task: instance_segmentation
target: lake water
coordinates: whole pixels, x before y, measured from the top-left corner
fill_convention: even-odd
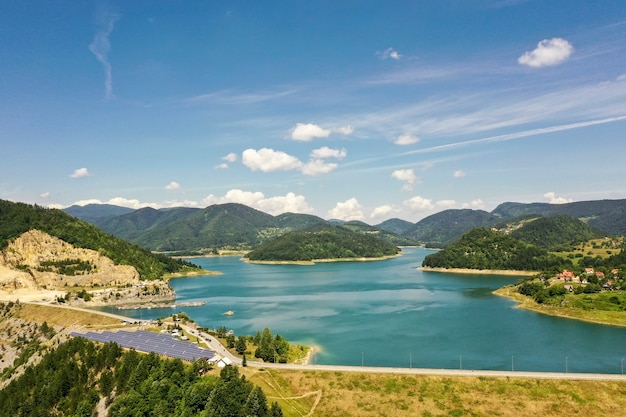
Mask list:
[[[201,326],[213,328],[225,326],[239,334],[253,334],[267,326],[292,342],[318,346],[321,350],[314,358],[314,363],[327,364],[433,368],[622,373],[626,347],[626,329],[546,316],[514,308],[515,302],[490,294],[494,289],[518,281],[515,277],[487,275],[470,275],[424,272],[417,269],[429,251],[419,248],[406,248],[401,257],[384,261],[323,263],[312,266],[247,264],[236,257],[197,258],[191,261],[209,270],[221,271],[224,275],[175,279],[170,281],[178,296],[177,302],[206,301],[204,306],[169,309],[116,310],[117,313],[143,319],[170,316],[173,312],[184,311]],[[222,315],[229,310],[236,312],[232,317]]]

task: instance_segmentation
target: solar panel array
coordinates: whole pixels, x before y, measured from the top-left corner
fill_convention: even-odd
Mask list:
[[[72,332],[71,335],[75,337],[82,337],[94,341],[105,343],[110,342],[114,342],[125,348],[132,348],[139,351],[146,352],[153,352],[157,354],[189,361],[194,361],[198,359],[203,359],[210,360],[215,356],[215,352],[210,350],[203,349],[192,343],[175,339],[170,335],[137,330],[138,331],[118,331],[92,332],[82,333]]]

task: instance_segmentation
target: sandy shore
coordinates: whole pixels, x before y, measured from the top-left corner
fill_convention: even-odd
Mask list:
[[[458,268],[442,268],[422,267],[417,268],[422,271],[431,272],[443,272],[447,273],[470,274],[485,274],[498,275],[521,276],[533,276],[539,273],[536,271],[530,271],[508,270],[492,270],[480,269]]]
[[[245,262],[255,264],[280,265],[313,265],[317,263],[344,262],[362,262],[381,261],[390,259],[401,256],[403,254],[399,253],[398,254],[381,257],[373,258],[367,258],[363,257],[359,258],[347,258],[325,259],[315,259],[308,261],[262,261],[250,260],[246,258],[241,258]]]

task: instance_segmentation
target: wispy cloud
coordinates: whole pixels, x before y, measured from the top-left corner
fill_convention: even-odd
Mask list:
[[[182,103],[189,105],[196,105],[210,103],[231,104],[235,105],[260,103],[282,99],[293,95],[300,90],[296,88],[279,88],[274,91],[261,91],[246,93],[240,93],[233,90],[224,90],[183,98]]]
[[[384,60],[388,59],[399,60],[402,56],[398,51],[393,48],[390,47],[383,51],[379,51],[378,50],[377,55],[380,59]]]
[[[517,139],[551,133],[598,125],[616,122],[626,120],[626,115],[615,117],[568,124],[528,130],[508,134],[493,136],[472,140],[458,142],[435,146],[406,152],[400,155],[409,155],[450,150],[475,145],[507,141]]]
[[[93,53],[97,60],[102,64],[105,75],[105,99],[108,100],[114,98],[113,89],[112,72],[112,68],[108,58],[111,47],[109,38],[114,28],[115,24],[118,19],[117,15],[107,12],[102,12],[98,18],[97,29],[94,39],[89,46],[89,50]]]

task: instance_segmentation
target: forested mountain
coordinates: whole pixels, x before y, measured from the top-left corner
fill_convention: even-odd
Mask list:
[[[528,244],[503,233],[486,228],[475,228],[465,234],[445,249],[425,257],[422,265],[426,267],[439,268],[467,268],[471,269],[536,271],[555,270],[571,267],[572,263],[569,259],[565,259],[549,254],[547,250],[534,245]]]
[[[180,271],[185,268],[196,267],[186,262],[159,255],[156,255],[145,249],[103,232],[94,225],[73,217],[60,210],[0,200],[0,249],[5,248],[8,242],[31,230],[36,229],[58,238],[79,248],[92,249],[113,260],[116,264],[131,265],[135,267],[143,279],[154,279],[162,277],[166,273]]]
[[[399,252],[397,247],[375,236],[354,232],[342,226],[325,225],[308,230],[289,232],[263,245],[248,253],[246,257],[253,261],[308,261],[319,259],[377,258],[394,255]]]
[[[319,217],[307,214],[287,213],[274,216],[241,204],[228,203],[210,206],[204,209],[186,208],[177,208],[157,210],[150,208],[144,208],[117,217],[99,218],[93,222],[107,232],[153,251],[174,252],[196,251],[226,248],[237,249],[250,249],[291,231],[304,230],[312,227],[329,224],[329,222]],[[353,224],[354,230],[362,233],[375,234],[395,245],[417,245],[416,241],[362,223],[358,226]],[[88,209],[84,214],[90,214]]]
[[[134,209],[108,204],[90,204],[83,206],[73,205],[62,210],[64,211],[72,216],[97,225],[96,223],[105,219],[123,215],[135,211]]]
[[[98,227],[107,232],[129,241],[136,241],[141,235],[153,230],[166,227],[175,222],[200,210],[200,209],[182,207],[163,210],[158,210],[147,207],[120,216],[98,219],[93,222]]]
[[[526,223],[521,227],[511,233],[511,237],[550,250],[571,248],[577,244],[595,238],[599,237],[603,234],[582,221],[567,215],[561,214],[548,217],[542,217]]]
[[[626,199],[619,200],[602,200],[575,202],[562,204],[534,203],[529,204],[508,202],[501,204],[491,213],[503,219],[532,214],[544,216],[552,216],[558,214],[566,214],[576,218],[584,220],[591,226],[598,229],[607,234],[612,235],[626,235]]]
[[[378,228],[400,235],[403,235],[406,231],[412,228],[415,224],[408,221],[396,218],[394,218],[385,221],[375,226]]]
[[[289,213],[273,216],[240,204],[231,203],[211,206],[204,209],[184,208],[160,209],[142,209],[112,217],[104,214],[112,212],[112,208],[101,209],[92,205],[79,210],[75,207],[66,210],[92,222],[107,232],[152,250],[161,251],[189,251],[227,247],[241,249],[250,249],[290,231],[303,230],[317,224],[345,224],[345,221],[327,220],[312,215]],[[445,210],[427,217],[414,224],[400,219],[392,219],[372,227],[390,232],[395,235],[380,233],[381,237],[396,245],[412,245],[420,243],[430,247],[445,247],[474,227],[493,227],[504,221],[515,219],[552,216],[558,214],[567,214],[608,235],[626,235],[626,200],[599,200],[564,204],[530,203],[503,203],[490,213],[482,210],[462,209]],[[360,221],[362,232],[372,232]],[[411,240],[403,242],[395,234]]]
[[[352,231],[378,237],[391,244],[398,246],[415,246],[420,245],[420,242],[410,238],[398,235],[398,234],[382,229],[376,226],[372,226],[360,221],[352,221],[343,223],[343,227]]]
[[[450,209],[432,215],[425,218],[417,223],[411,228],[405,231],[402,235],[424,243],[429,247],[435,247],[442,248],[447,246],[466,232],[476,227],[484,227],[491,226],[500,219],[486,211],[466,209]]]

